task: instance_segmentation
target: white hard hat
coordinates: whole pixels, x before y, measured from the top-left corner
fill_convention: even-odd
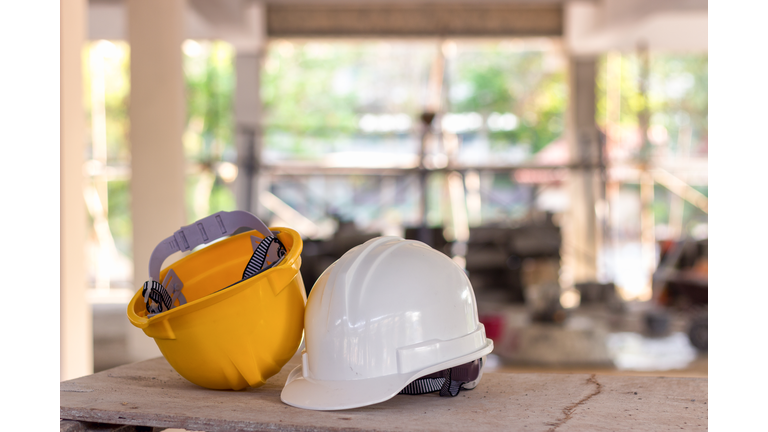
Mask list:
[[[360,407],[388,400],[399,393],[416,394],[439,390],[444,382],[442,393],[458,394],[459,388],[471,389],[479,382],[482,358],[493,350],[493,342],[486,338],[483,325],[479,322],[475,297],[470,283],[464,271],[448,257],[421,242],[393,237],[378,237],[352,249],[324,271],[309,294],[305,315],[305,349],[302,353],[302,363],[290,373],[281,395],[282,401],[296,407],[319,410],[333,410]],[[462,378],[451,380],[451,370]]]

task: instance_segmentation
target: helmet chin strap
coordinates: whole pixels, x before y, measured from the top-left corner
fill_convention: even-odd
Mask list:
[[[154,280],[150,277],[149,281],[144,283],[142,293],[143,298],[150,316],[171,309],[177,301],[182,305],[186,303],[186,299],[182,292],[184,284],[176,274],[173,269],[169,269],[162,284]]]
[[[462,389],[469,390],[473,389],[477,384],[482,374],[483,357],[470,362],[421,377],[408,384],[399,394],[416,395],[431,393],[439,391],[441,397],[456,397]]]
[[[255,237],[251,237],[252,244],[254,245],[254,251],[243,273],[242,280],[250,278],[264,271],[277,265],[283,259],[287,252],[285,247],[275,234],[267,237],[260,241]],[[270,249],[273,244],[277,247],[271,254]],[[272,257],[271,263],[268,259]]]

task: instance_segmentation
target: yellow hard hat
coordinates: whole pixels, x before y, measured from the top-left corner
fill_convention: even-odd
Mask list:
[[[154,339],[165,358],[180,375],[198,385],[213,389],[240,389],[259,386],[279,371],[297,350],[301,342],[306,294],[300,273],[302,241],[297,231],[286,228],[268,228],[248,211],[220,212],[184,227],[157,245],[150,260],[150,279],[134,296],[126,309],[130,322]],[[195,251],[160,271],[163,260],[177,251],[191,250],[222,237],[226,238]],[[234,235],[235,231],[244,227],[254,229]]]

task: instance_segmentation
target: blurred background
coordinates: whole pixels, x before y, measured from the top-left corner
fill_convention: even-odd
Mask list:
[[[84,0],[61,3],[76,17],[61,25],[74,36],[68,88],[81,89],[66,98],[82,115],[67,123],[76,137],[62,144],[62,380],[161,355],[151,339],[128,323],[124,307],[146,277],[146,264],[156,243],[180,227],[219,210],[250,210],[271,226],[291,226],[304,236],[302,275],[308,292],[321,272],[350,248],[379,235],[395,235],[427,242],[465,268],[475,290],[480,318],[496,346],[488,367],[504,371],[596,372],[707,377],[708,66],[706,0],[593,0],[377,2],[360,1],[138,0]]]

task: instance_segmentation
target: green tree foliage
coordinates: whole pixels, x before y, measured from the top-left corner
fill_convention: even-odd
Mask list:
[[[230,186],[218,175],[217,168],[220,162],[236,163],[236,152],[233,136],[234,127],[232,113],[234,85],[234,49],[230,44],[220,41],[206,41],[202,42],[186,41],[192,46],[185,51],[184,62],[187,108],[187,125],[184,137],[185,156],[189,164],[194,167],[187,180],[187,219],[191,222],[215,212],[223,210],[233,210],[235,206],[234,195]]]
[[[358,123],[361,115],[368,113],[405,113],[415,120],[423,109],[423,84],[436,48],[433,44],[420,44],[373,42],[337,43],[276,41],[270,44],[265,60],[261,80],[262,103],[264,108],[265,147],[298,158],[316,158],[327,152],[340,150],[344,143],[359,136]],[[376,142],[378,134],[369,134],[364,138],[370,142]]]
[[[668,133],[670,145],[677,149],[682,128],[690,128],[692,135],[690,139],[692,143],[706,141],[708,137],[708,55],[671,55],[667,54],[653,56],[651,66],[652,75],[649,92],[650,109],[652,114],[652,123],[664,126]]]
[[[204,163],[213,159],[219,159],[225,154],[231,157],[234,150],[232,135],[232,108],[234,84],[233,62],[234,58],[234,49],[230,44],[218,41],[200,43],[200,52],[193,56],[186,54],[184,58],[184,70],[185,74],[188,124],[200,121],[200,140],[186,143],[188,160]]]
[[[516,144],[529,144],[533,153],[540,150],[560,136],[563,129],[567,98],[565,71],[559,53],[538,48],[510,48],[498,42],[479,45],[473,45],[459,51],[458,55],[452,60],[450,86],[464,91],[453,92],[449,109],[454,112],[480,112],[486,120],[492,112],[504,113],[509,112],[518,117],[518,127],[509,131],[490,131],[491,142],[496,146],[506,146]]]
[[[355,93],[342,85],[334,89],[334,82],[337,76],[347,76],[352,79],[358,71],[356,65],[364,55],[363,47],[356,45],[344,45],[326,49],[303,45],[295,46],[289,42],[268,51],[262,78],[262,101],[266,114],[267,134],[286,132],[299,136],[308,136],[322,138],[330,138],[355,132],[357,128]]]
[[[433,62],[439,51],[439,45],[432,43],[295,43],[279,41],[271,45],[266,58],[262,79],[262,100],[265,110],[265,138],[267,148],[285,151],[296,157],[312,157],[323,151],[334,150],[332,140],[359,135],[358,121],[364,113],[407,113],[417,126],[420,113],[425,109],[427,83]],[[543,47],[522,48],[495,42],[461,44],[457,56],[448,60],[446,87],[451,95],[446,110],[453,112],[480,112],[485,118],[494,112],[515,114],[519,119],[518,127],[510,131],[491,132],[490,139],[497,145],[529,144],[535,152],[558,138],[562,132],[567,93],[561,54]],[[377,134],[369,134],[365,138],[374,143]],[[317,145],[317,140],[326,141],[325,145]],[[415,134],[419,130],[414,127],[410,133]]]
[[[691,132],[690,138],[686,137],[695,146],[705,145],[708,138],[708,54],[684,54],[650,53],[649,61],[648,106],[651,116],[650,127],[659,126],[664,128],[668,137],[663,143],[676,151],[681,133]],[[638,127],[638,114],[645,104],[640,92],[641,68],[640,58],[637,54],[629,53],[620,55],[618,75],[620,95],[619,118],[619,126],[629,128]],[[598,64],[596,122],[605,129],[608,107],[608,63],[607,56],[603,56]]]
[[[332,88],[333,78],[337,68],[352,64],[356,55],[356,50],[334,50],[326,55],[318,56],[310,56],[303,47],[295,50],[269,50],[266,61],[267,66],[263,71],[261,92],[265,115],[264,139],[267,146],[288,153],[299,158],[307,158],[317,154],[308,142],[314,139],[322,138],[329,139],[354,132],[356,127],[353,98],[351,93],[334,92]]]

